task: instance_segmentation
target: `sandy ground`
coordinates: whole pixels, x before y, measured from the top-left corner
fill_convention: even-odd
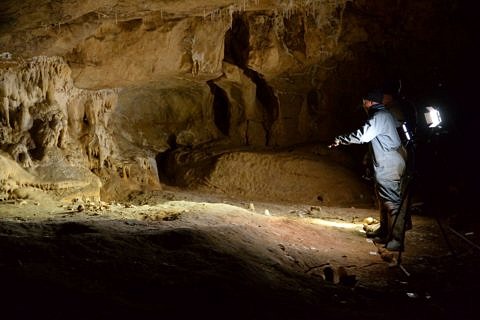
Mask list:
[[[251,202],[212,194],[189,192],[169,188],[155,193],[139,194],[128,203],[91,203],[80,201],[74,203],[22,200],[0,203],[0,273],[2,314],[8,319],[85,319],[146,318],[183,319],[189,318],[240,319],[342,319],[347,317],[379,319],[389,318],[470,319],[478,296],[478,251],[450,232],[443,238],[435,218],[419,215],[413,216],[414,228],[408,232],[401,266],[395,263],[396,254],[380,256],[381,247],[367,241],[362,229],[364,217],[376,216],[376,209],[341,208],[306,205]],[[470,229],[465,234],[473,240],[479,234]]]

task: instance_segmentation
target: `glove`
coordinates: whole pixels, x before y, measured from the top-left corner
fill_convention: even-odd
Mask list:
[[[328,146],[329,149],[336,147],[340,145],[340,140],[336,138],[335,138],[333,143]]]

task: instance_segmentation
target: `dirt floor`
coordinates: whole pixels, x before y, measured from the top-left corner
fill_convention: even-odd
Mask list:
[[[169,188],[155,193],[139,194],[127,204],[81,201],[67,203],[21,200],[0,203],[0,271],[2,319],[116,319],[121,318],[144,319],[157,318],[174,319],[195,318],[226,319],[342,319],[349,317],[368,319],[406,319],[471,319],[480,287],[478,278],[479,256],[477,250],[432,217],[413,215],[413,230],[408,231],[401,265],[396,264],[397,254],[380,255],[381,247],[367,240],[362,228],[365,217],[376,217],[376,209],[341,208],[290,204],[255,203],[216,195],[181,191]],[[475,241],[479,234],[473,225],[458,232],[469,240]],[[441,225],[447,231],[447,237],[442,237]]]

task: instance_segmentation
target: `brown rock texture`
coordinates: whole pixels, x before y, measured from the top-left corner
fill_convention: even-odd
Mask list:
[[[385,3],[381,1],[290,1],[285,0],[181,1],[67,1],[3,1],[0,5],[0,46],[2,53],[0,62],[1,150],[36,177],[50,181],[69,180],[54,167],[63,162],[66,167],[93,173],[102,183],[95,183],[105,198],[123,198],[131,191],[160,189],[159,170],[179,179],[179,159],[168,155],[173,152],[182,153],[215,145],[226,152],[242,147],[264,150],[328,142],[334,135],[354,128],[364,116],[357,106],[362,93],[388,79],[401,79],[403,86],[416,93],[457,74],[458,64],[441,64],[457,57],[468,38],[461,30],[459,14],[463,9],[457,2],[436,4],[426,1]],[[459,48],[446,51],[441,49],[447,41],[455,41]],[[182,168],[180,172],[201,170],[191,162],[191,168]],[[193,174],[204,177],[214,173],[208,171]],[[246,154],[233,154],[232,158],[241,159]],[[226,161],[227,156],[207,162]]]

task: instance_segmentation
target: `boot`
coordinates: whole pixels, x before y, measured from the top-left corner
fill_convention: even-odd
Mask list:
[[[388,237],[389,231],[388,209],[382,204],[380,204],[380,222],[377,228],[363,228],[365,229],[367,238],[377,238],[375,242],[380,243],[381,239]]]
[[[405,210],[391,209],[388,214],[389,221],[389,225],[391,232],[391,234],[388,240],[389,240],[384,246],[386,250],[393,251],[402,251],[404,250],[403,246],[403,242],[405,234],[404,228],[405,218]]]

